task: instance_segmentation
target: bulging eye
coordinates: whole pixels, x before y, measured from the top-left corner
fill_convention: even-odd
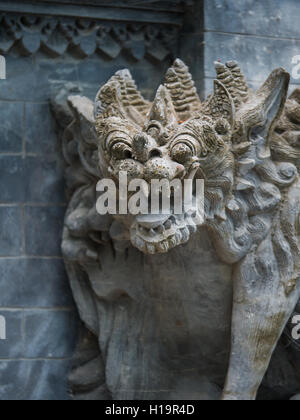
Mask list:
[[[183,143],[178,143],[172,148],[171,155],[172,159],[177,162],[183,164],[189,161],[193,156],[193,151],[191,147],[187,144],[182,142]]]
[[[112,157],[118,160],[131,159],[132,157],[132,152],[129,146],[126,144],[122,142],[117,142],[119,143],[114,144],[112,148],[111,149],[111,153]]]

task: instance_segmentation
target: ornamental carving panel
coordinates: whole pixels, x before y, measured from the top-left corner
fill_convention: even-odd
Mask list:
[[[154,24],[109,22],[103,22],[86,19],[81,19],[24,15],[17,15],[3,14],[0,18],[0,53],[6,53],[17,45],[24,55],[34,54],[40,50],[54,57],[60,56],[68,52],[86,57],[99,52],[109,59],[116,59],[123,50],[136,60],[140,60],[146,57],[159,62],[177,53],[177,43],[178,27],[170,25],[163,26]]]

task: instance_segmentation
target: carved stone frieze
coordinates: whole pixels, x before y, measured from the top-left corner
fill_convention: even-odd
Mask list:
[[[103,54],[110,59],[114,59],[123,51],[129,53],[134,59],[139,60],[146,56],[159,61],[163,60],[169,56],[175,56],[177,45],[177,34],[178,28],[174,26],[164,26],[152,24],[111,22],[102,22],[85,19],[77,19],[23,15],[1,14],[0,19],[0,53],[6,53],[16,45],[21,48],[22,53],[26,55],[35,53],[40,50],[53,56],[62,56],[67,51],[88,56],[98,52]]]

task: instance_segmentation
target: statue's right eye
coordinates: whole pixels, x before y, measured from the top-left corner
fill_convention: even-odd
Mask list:
[[[186,143],[181,142],[179,143],[178,143],[173,147],[171,152],[171,156],[173,160],[179,163],[184,164],[188,161],[193,157],[193,152],[190,146]]]
[[[131,159],[132,157],[132,152],[129,146],[126,144],[122,142],[117,142],[119,143],[114,144],[111,149],[111,156],[116,159],[118,160]]]

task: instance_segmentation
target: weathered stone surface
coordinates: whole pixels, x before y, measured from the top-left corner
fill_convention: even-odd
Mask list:
[[[63,182],[63,165],[60,157],[45,157],[41,158],[32,156],[25,159],[20,156],[12,156],[0,155],[0,178],[2,182],[2,187],[0,191],[0,202],[5,203],[65,203],[65,194]]]
[[[34,61],[32,57],[17,57],[10,55],[6,56],[7,79],[1,81],[0,100],[6,100],[10,101],[15,100],[19,101],[46,102],[48,101],[52,93],[62,88],[66,83],[71,81],[76,82],[77,80],[76,66],[74,62],[56,62],[54,67],[51,60]]]
[[[205,76],[210,77],[214,77],[212,63],[217,60],[227,61],[233,59],[243,63],[243,68],[246,78],[251,81],[263,82],[267,76],[271,68],[276,68],[281,66],[291,73],[293,68],[292,61],[293,56],[299,55],[300,47],[300,40],[289,40],[281,39],[275,40],[270,38],[250,37],[241,35],[207,32],[205,35]],[[299,84],[299,80],[292,79],[292,84]]]
[[[205,78],[203,82],[203,91],[205,92],[205,96],[207,96],[211,94],[213,90],[214,80],[214,78]],[[253,82],[248,82],[249,88],[254,90],[258,90],[260,88],[261,84],[260,82],[255,81]],[[298,85],[292,84],[290,84],[289,91],[289,95],[291,95],[298,87]]]
[[[25,207],[25,247],[27,255],[36,256],[61,256],[61,251],[60,247],[61,241],[64,216],[65,211],[64,207],[49,206],[45,207]]]
[[[42,156],[41,157],[29,156],[25,159],[21,160],[20,163],[24,168],[24,179],[19,180],[20,184],[24,183],[24,197],[23,201],[27,203],[56,204],[61,204],[65,202],[65,190],[63,182],[63,173],[64,167],[61,156]]]
[[[17,358],[22,358],[24,353],[23,340],[23,332],[22,328],[23,322],[23,312],[18,310],[19,311],[2,311],[0,308],[0,316],[4,316],[6,323],[6,340],[0,340],[0,359]]]
[[[59,154],[58,141],[57,139],[56,128],[50,109],[49,104],[39,104],[31,103],[26,105],[25,111],[26,149],[27,153],[32,153],[40,155]]]
[[[299,391],[299,367],[300,357],[299,350],[291,350],[291,344],[284,338],[275,351],[271,361],[270,367],[265,377],[258,395],[258,400],[289,400],[291,396],[297,394]],[[288,362],[292,354],[294,364]]]
[[[187,64],[195,78],[195,82],[202,83],[203,79],[204,55],[202,54],[204,45],[203,34],[196,33],[198,34],[186,34],[182,35],[181,39],[180,39],[182,52],[184,50],[185,63]],[[200,51],[195,57],[194,51]]]
[[[72,356],[74,351],[76,338],[76,328],[78,328],[77,317],[74,311],[64,311],[58,310],[54,311],[44,310],[32,310],[24,312],[24,332],[25,336],[24,351],[24,356],[27,358],[67,358]]]
[[[78,64],[78,75],[80,84],[84,95],[90,97],[93,101],[100,86],[106,82],[112,73],[126,67],[128,63],[126,56],[120,56],[112,64],[104,60],[93,60],[83,61]],[[142,61],[134,64],[133,68],[133,72],[137,85],[141,87],[145,91],[151,90],[150,96],[153,96],[152,88],[153,84],[159,86],[163,72],[166,71],[169,65],[169,60],[166,60],[161,63],[159,67],[155,64],[150,63],[143,60]]]
[[[70,368],[70,361],[64,361],[48,360],[44,361],[0,361],[1,384],[0,391],[0,400],[7,400],[69,400],[67,385],[65,378]]]
[[[264,35],[270,37],[299,38],[299,4],[297,0],[266,0],[262,1],[252,0],[207,0],[205,3],[205,29],[223,32],[231,32],[255,35]]]
[[[260,89],[254,93],[250,91],[243,73],[235,61],[214,63],[217,74],[212,95],[204,102],[200,101],[187,66],[179,60],[169,69],[151,104],[141,96],[128,70],[119,71],[101,88],[96,97],[94,110],[87,98],[70,96],[69,103],[75,118],[62,135],[63,147],[66,153],[70,200],[64,230],[62,247],[68,273],[81,319],[99,341],[99,355],[74,369],[71,377],[77,399],[103,399],[109,391],[113,399],[155,399],[161,389],[161,398],[184,399],[189,395],[197,399],[218,399],[221,393],[224,400],[250,400],[255,399],[274,352],[299,300],[300,288],[298,265],[300,250],[298,234],[300,150],[297,140],[300,130],[300,99],[298,90],[287,100],[290,76],[282,67],[273,71]],[[167,214],[113,215],[110,229],[91,222],[96,203],[95,186],[101,176],[117,179],[121,171],[127,171],[128,178],[150,183],[154,179],[205,179],[203,220],[199,203],[193,198],[194,205],[179,214],[171,208]],[[290,338],[288,326],[284,334],[291,342],[291,347],[280,356],[290,374],[279,375],[285,385],[279,391],[276,359],[263,386],[263,394],[290,399],[300,385],[294,350],[297,344]],[[97,363],[102,373],[92,387],[91,363]],[[78,391],[80,378],[91,385],[84,396]],[[73,153],[77,148],[85,153]]]
[[[14,259],[0,259],[0,307],[13,308],[19,307],[24,308],[44,308],[67,307],[73,306],[73,302],[64,267],[63,261],[59,259],[25,258],[18,258]]]
[[[5,203],[15,203],[24,202],[25,198],[25,186],[24,165],[24,161],[22,157],[16,156],[12,156],[0,155],[0,177],[1,181],[0,198],[0,202]]]
[[[1,153],[22,153],[23,144],[24,126],[23,128],[24,112],[24,104],[20,102],[16,103],[1,102],[0,103],[0,129],[1,133],[0,150]]]
[[[22,213],[20,208],[16,207],[0,207],[0,224],[1,228],[0,245],[0,256],[16,256],[21,255],[22,251]]]

